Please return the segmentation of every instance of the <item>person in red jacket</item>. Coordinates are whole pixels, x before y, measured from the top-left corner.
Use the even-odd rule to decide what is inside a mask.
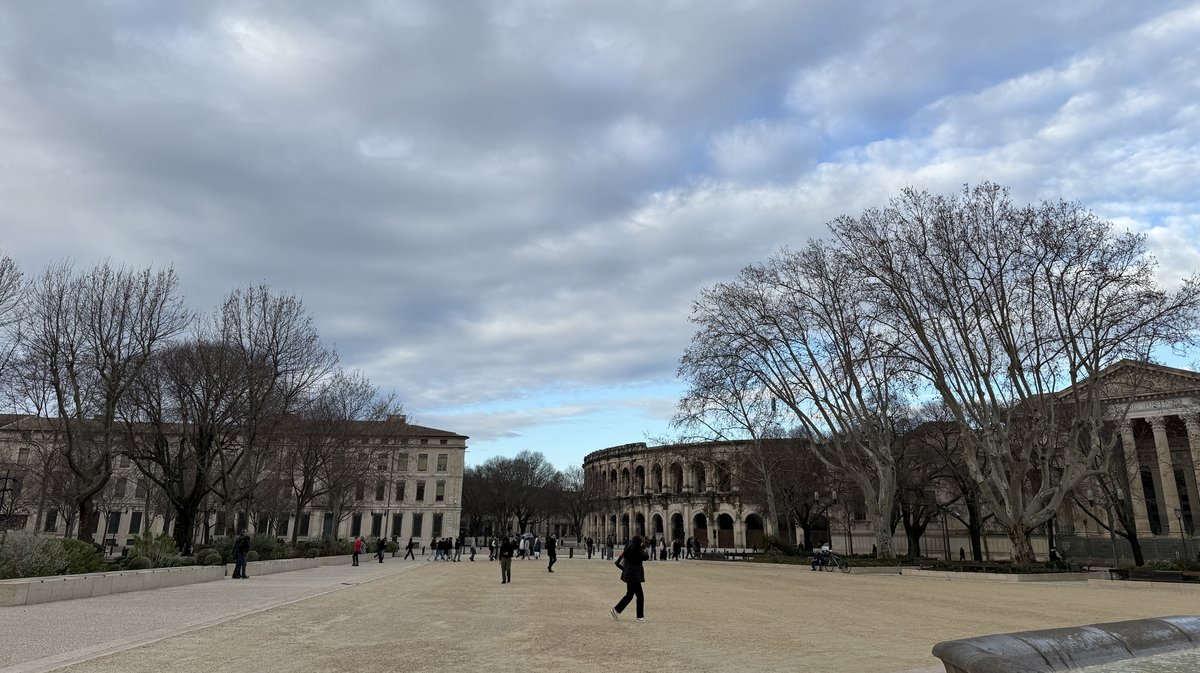
[[[352,563],[353,566],[359,566],[359,554],[363,552],[365,547],[365,543],[361,536],[356,536],[353,544]]]

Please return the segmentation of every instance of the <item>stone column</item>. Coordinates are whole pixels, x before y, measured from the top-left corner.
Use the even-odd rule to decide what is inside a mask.
[[[1166,420],[1164,416],[1156,416],[1149,419],[1152,427],[1163,496],[1161,500],[1160,513],[1163,517],[1162,533],[1167,534],[1177,525],[1175,521],[1174,510],[1180,507],[1180,502],[1168,438],[1166,432]]]
[[[1135,419],[1127,419],[1120,425],[1121,441],[1125,456],[1125,468],[1129,486],[1129,495],[1136,525],[1140,533],[1149,533],[1150,529],[1146,499],[1142,482],[1138,450],[1132,428]]]
[[[746,528],[744,518],[735,517],[734,522],[734,536],[735,534],[734,543],[735,547],[739,547],[744,549],[747,547]],[[765,525],[764,527],[764,535],[765,533]]]
[[[1183,417],[1186,426],[1189,448],[1197,490],[1200,491],[1200,414],[1189,414]],[[1190,500],[1190,505],[1192,509],[1193,525],[1196,526],[1197,507],[1197,503]]]

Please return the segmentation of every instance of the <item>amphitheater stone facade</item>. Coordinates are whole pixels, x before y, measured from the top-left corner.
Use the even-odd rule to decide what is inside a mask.
[[[600,450],[587,455],[583,463],[587,489],[599,495],[596,510],[587,519],[584,533],[600,541],[611,539],[619,545],[636,533],[663,541],[697,539],[703,547],[728,549],[752,547],[762,539],[764,516],[761,505],[752,498],[744,498],[735,475],[739,442],[706,443],[652,446],[642,443],[632,443]]]

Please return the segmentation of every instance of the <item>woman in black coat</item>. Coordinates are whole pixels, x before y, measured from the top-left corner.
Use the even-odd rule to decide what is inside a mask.
[[[637,621],[642,622],[648,621],[644,614],[644,597],[642,585],[645,580],[643,562],[649,559],[643,548],[643,538],[639,535],[635,535],[616,560],[615,565],[622,570],[621,579],[627,584],[627,590],[625,595],[615,607],[610,609],[610,614],[615,621],[632,600],[636,597],[636,611]]]

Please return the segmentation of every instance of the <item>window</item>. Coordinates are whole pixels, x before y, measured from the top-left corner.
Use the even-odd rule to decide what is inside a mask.
[[[403,481],[397,481],[395,487],[395,497],[397,502],[403,502],[405,498],[405,487],[406,483]]]
[[[141,532],[141,525],[143,513],[140,511],[134,511],[131,515],[128,534],[136,535]]]
[[[438,454],[437,459],[437,471],[442,472],[447,471],[448,461],[448,454]]]
[[[135,491],[135,497],[140,498],[145,498],[147,494],[148,487],[147,480],[143,478],[138,480]]]
[[[372,513],[371,532],[371,536],[378,538],[383,536],[383,525],[384,515],[381,513]]]
[[[423,513],[414,513],[412,520],[412,536],[418,538],[422,536]]]
[[[407,471],[409,468],[409,456],[407,452],[402,452],[396,455],[396,471]]]
[[[130,467],[130,459],[128,455],[121,455],[119,458],[119,468],[126,469]]]
[[[402,536],[402,522],[403,514],[397,513],[392,515],[392,524],[391,535],[398,538]]]
[[[358,500],[363,500],[365,497],[365,483],[361,481],[355,483],[355,498]],[[357,533],[353,533],[351,534],[357,535]]]
[[[125,497],[127,489],[127,479],[123,477],[116,477],[114,485],[114,498],[120,499]]]
[[[335,520],[332,512],[327,511],[323,513],[322,520],[322,535],[332,538],[334,535],[334,528]]]
[[[43,530],[45,532],[55,532],[57,527],[58,511],[54,509],[50,509],[47,513],[45,519],[45,524]]]
[[[424,502],[425,490],[426,486],[426,482],[422,481],[418,481],[416,484],[416,491],[415,500],[418,502]]]
[[[385,481],[381,480],[377,482],[375,492],[375,501],[381,501],[385,499],[386,485]]]
[[[351,525],[350,536],[358,536],[362,534],[362,515],[357,513],[351,516]]]
[[[121,512],[117,511],[110,511],[107,523],[107,534],[112,535],[116,535],[119,531],[121,515]]]
[[[448,444],[448,440],[446,439],[440,439],[439,442],[439,444],[444,445]]]
[[[423,445],[428,444],[428,438],[421,438],[419,443]]]
[[[417,462],[417,471],[428,471],[428,454],[419,454]]]
[[[23,447],[18,450],[18,454],[17,461],[18,464],[24,464],[28,463],[30,458],[31,452],[29,448]]]
[[[435,487],[435,502],[444,502],[445,498],[445,481],[437,481]]]
[[[432,537],[438,537],[442,536],[442,532],[443,514],[439,513],[435,513],[433,516],[433,526]]]
[[[304,513],[300,519],[299,524],[299,530],[298,535],[306,537],[309,535],[310,519],[310,513]]]
[[[284,537],[288,535],[288,532],[290,520],[289,516],[285,515],[280,519],[278,526],[278,536]]]

